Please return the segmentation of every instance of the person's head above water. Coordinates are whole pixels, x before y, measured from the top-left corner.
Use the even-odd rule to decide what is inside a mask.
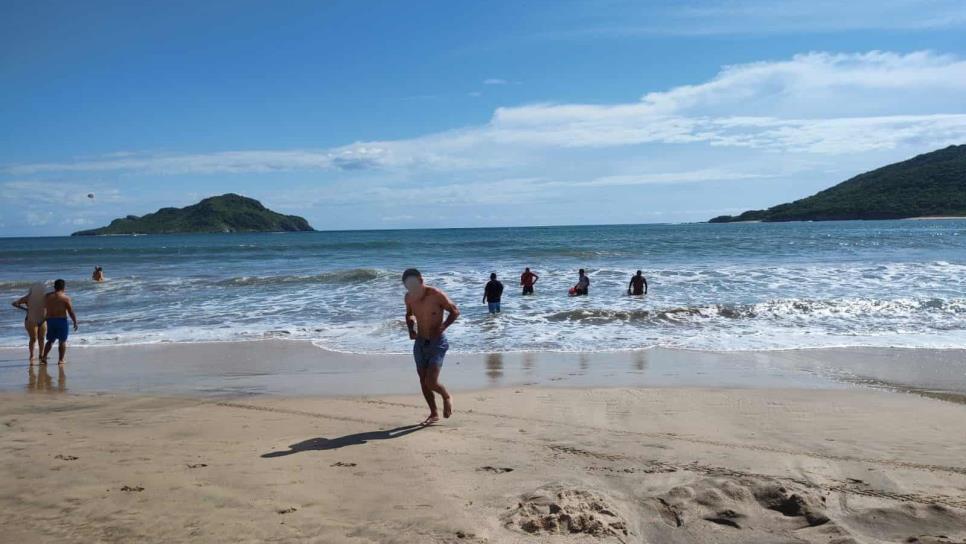
[[[420,272],[414,268],[409,268],[404,271],[402,275],[402,282],[408,291],[413,291],[419,288],[424,283]]]
[[[490,279],[492,280],[496,280],[497,278],[497,274],[495,273],[491,273],[490,275]]]
[[[55,291],[64,291],[66,286],[65,280],[61,279],[57,279],[54,283],[54,287]]]
[[[641,276],[642,275],[642,271],[641,270],[637,270],[636,274],[637,276]]]
[[[530,268],[528,267],[526,267],[525,270],[525,272],[530,272]]]
[[[583,269],[579,269],[579,275],[583,275],[585,274],[585,270]]]

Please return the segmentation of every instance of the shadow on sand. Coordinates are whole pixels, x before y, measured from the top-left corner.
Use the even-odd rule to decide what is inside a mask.
[[[388,430],[374,431],[353,434],[331,439],[320,437],[309,439],[289,446],[289,451],[276,451],[263,454],[261,458],[272,458],[285,456],[306,451],[318,451],[338,449],[349,446],[365,444],[370,441],[392,439],[401,437],[427,427],[421,424],[404,426]]]

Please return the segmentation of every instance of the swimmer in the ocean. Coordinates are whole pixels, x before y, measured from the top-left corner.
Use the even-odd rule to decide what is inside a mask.
[[[634,276],[632,276],[628,286],[628,295],[647,295],[648,285],[646,279],[643,275],[641,270],[638,270]]]

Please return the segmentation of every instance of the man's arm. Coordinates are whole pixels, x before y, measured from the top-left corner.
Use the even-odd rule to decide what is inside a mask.
[[[28,296],[26,295],[12,303],[12,306],[22,310],[27,311],[27,309],[24,305],[26,304],[28,300]]]
[[[642,278],[644,282],[644,294],[647,294],[648,290],[648,284],[646,278],[647,277],[642,277]]]
[[[487,302],[487,290],[488,289],[484,288],[484,292],[482,300],[483,304]]]
[[[442,307],[444,311],[449,312],[440,330],[440,334],[444,333],[457,319],[461,312],[448,296],[441,292],[439,293],[443,299]]]
[[[74,311],[72,307],[71,301],[68,299],[65,303],[66,309],[73,323],[73,328],[76,332],[78,328],[77,318]]]
[[[410,339],[416,339],[416,332],[415,327],[416,323],[416,319],[412,309],[407,299],[406,304],[406,322],[409,334]]]
[[[533,284],[534,284],[539,280],[539,276],[535,274],[533,274]]]

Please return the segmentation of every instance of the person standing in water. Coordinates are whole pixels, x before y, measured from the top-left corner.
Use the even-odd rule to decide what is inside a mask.
[[[45,289],[43,284],[38,282],[31,285],[27,294],[11,304],[26,312],[24,323],[29,339],[29,364],[33,365],[35,358],[35,343],[38,347],[37,351],[42,355],[44,351],[44,337],[46,333],[45,314]]]
[[[100,266],[96,266],[92,274],[92,280],[96,282],[100,282],[104,281],[104,277],[103,268]]]
[[[531,271],[529,267],[527,267],[521,277],[520,283],[523,286],[522,295],[530,295],[534,294],[534,284],[539,280],[539,276]]]
[[[589,294],[589,288],[590,282],[589,278],[586,274],[584,269],[580,269],[578,273],[579,275],[577,284],[573,288],[573,292],[575,296],[585,296]]]
[[[500,304],[502,295],[504,288],[503,284],[497,280],[497,273],[491,273],[489,282],[485,286],[483,298],[483,302],[488,304],[488,310],[490,314],[495,314],[501,312]]]
[[[46,364],[48,355],[56,339],[57,340],[59,353],[59,364],[64,364],[69,333],[67,318],[68,314],[73,324],[73,329],[76,333],[78,328],[77,319],[72,306],[72,301],[65,291],[66,285],[64,279],[57,279],[54,284],[54,292],[47,294],[45,298],[46,317],[47,327],[46,338],[47,342],[41,358],[42,364]]]
[[[406,308],[406,322],[410,339],[414,340],[413,352],[423,394],[431,412],[422,424],[429,425],[439,421],[435,393],[440,394],[443,399],[443,416],[448,419],[453,413],[452,397],[439,381],[439,375],[449,346],[444,332],[456,321],[460,314],[459,309],[443,291],[437,288],[425,285],[420,272],[413,267],[404,271],[402,281],[407,291],[404,299]],[[442,315],[447,312],[445,320]]]
[[[628,295],[647,295],[648,285],[646,279],[643,275],[641,270],[638,270],[634,276],[630,280],[628,287]]]

